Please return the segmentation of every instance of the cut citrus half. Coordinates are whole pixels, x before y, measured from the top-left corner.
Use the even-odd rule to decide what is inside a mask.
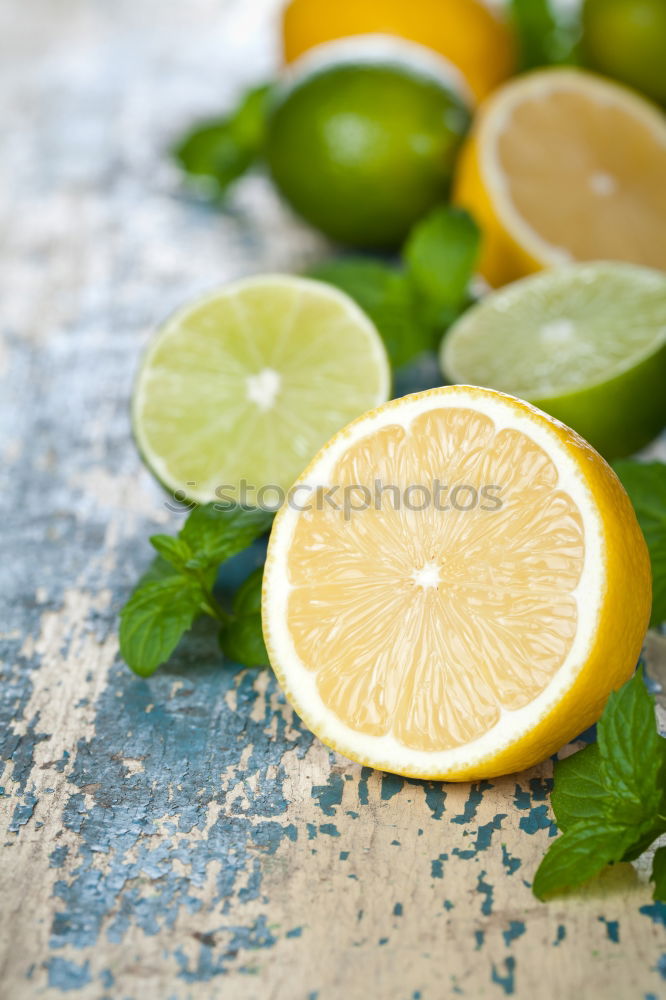
[[[452,385],[395,400],[357,419],[327,443],[298,481],[298,504],[284,505],[274,522],[265,569],[262,612],[266,644],[274,671],[297,713],[325,743],[358,762],[411,777],[469,780],[520,770],[541,760],[598,719],[608,694],[633,672],[650,614],[651,580],[647,551],[630,502],[614,473],[591,447],[567,428],[525,402],[489,390]]]
[[[133,398],[133,426],[140,452],[158,479],[176,495],[200,502],[229,499],[257,506],[273,506],[325,440],[356,415],[387,399],[391,375],[384,346],[372,322],[348,296],[323,282],[283,275],[243,279],[181,309],[160,329],[146,353],[136,381]]]
[[[660,110],[628,89],[581,70],[550,69],[527,74],[503,86],[483,105],[459,163],[453,198],[472,212],[484,231],[480,269],[490,284],[499,285],[540,269],[572,260],[618,259],[666,270],[666,118]]]
[[[482,98],[515,70],[515,44],[512,32],[497,13],[478,0],[430,0],[361,0],[291,0],[284,10],[282,27],[285,60],[290,63],[314,47],[335,39],[378,34],[394,35],[426,46],[444,57],[460,70],[478,99]]]
[[[449,380],[487,386],[525,398],[575,429],[607,458],[631,454],[650,442],[666,425],[666,274],[618,262],[571,265],[531,276],[492,293],[467,312],[447,333],[440,352],[441,367]]]

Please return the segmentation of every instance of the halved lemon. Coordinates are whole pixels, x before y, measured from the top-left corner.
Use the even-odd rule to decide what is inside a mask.
[[[515,70],[516,50],[514,34],[498,13],[479,0],[340,0],[290,0],[283,12],[282,28],[285,62],[290,63],[314,47],[334,39],[381,34],[397,36],[426,46],[445,58],[462,73],[477,99],[481,99]]]
[[[399,774],[430,779],[469,780],[520,770],[543,759],[599,718],[608,694],[634,671],[650,613],[651,583],[648,553],[628,497],[607,463],[574,432],[525,402],[492,390],[452,385],[395,400],[357,419],[326,444],[297,482],[297,502],[282,507],[272,529],[264,577],[263,608],[264,635],[271,663],[289,701],[308,726],[327,744],[356,761]]]
[[[134,389],[132,405],[133,430],[143,458],[161,483],[178,497],[202,502],[234,500],[252,506],[273,506],[320,447],[337,430],[370,407],[385,401],[390,389],[390,371],[385,348],[372,322],[349,296],[323,282],[286,275],[265,275],[239,280],[182,308],[158,331],[143,360]]]
[[[460,158],[454,189],[454,200],[471,210],[484,231],[479,269],[491,284],[500,285],[531,272],[571,260],[616,259],[666,270],[666,117],[657,107],[624,87],[585,71],[551,68],[522,76],[499,88],[483,106]]]

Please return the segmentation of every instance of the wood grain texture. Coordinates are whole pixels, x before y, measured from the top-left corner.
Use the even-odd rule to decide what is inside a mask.
[[[130,440],[128,401],[133,371],[152,326],[187,298],[226,279],[261,270],[297,270],[325,249],[316,236],[289,217],[260,176],[243,181],[223,215],[183,198],[164,151],[191,119],[218,111],[240,86],[270,74],[273,56],[270,25],[259,4],[133,0],[4,3],[0,7],[4,150],[0,160],[2,497],[0,722],[2,859],[0,866],[0,996],[13,1000],[43,997],[263,1000],[439,999],[448,996],[558,998],[573,993],[610,1000],[663,997],[666,985],[666,907],[651,902],[645,864],[618,866],[584,892],[542,906],[530,895],[530,879],[554,829],[547,799],[552,763],[492,783],[452,786],[404,780],[358,767],[328,752],[295,719],[267,671],[246,671],[221,662],[205,624],[183,643],[169,667],[147,682],[132,676],[117,657],[116,614],[149,556],[148,533],[177,528],[179,520],[142,468]],[[651,676],[664,686],[666,638],[651,635],[648,652]]]

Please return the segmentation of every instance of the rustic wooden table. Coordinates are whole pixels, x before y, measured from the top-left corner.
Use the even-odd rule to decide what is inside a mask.
[[[663,996],[666,982],[665,906],[652,903],[644,869],[620,865],[587,891],[542,906],[530,895],[530,879],[553,831],[548,799],[551,762],[526,773],[470,786],[408,781],[357,766],[327,751],[294,718],[267,670],[247,671],[221,662],[205,629],[184,643],[169,667],[147,682],[132,675],[118,658],[115,615],[149,556],[148,533],[177,528],[178,519],[143,469],[130,439],[128,403],[132,374],[151,327],[189,296],[235,276],[259,270],[296,270],[325,249],[316,236],[290,218],[260,177],[245,180],[222,216],[183,198],[163,150],[191,118],[219,110],[239,86],[269,74],[275,56],[269,18],[259,3],[60,0],[58,4],[4,2],[0,5],[4,145],[0,168],[2,342],[0,354],[4,512],[1,524],[2,659],[0,690],[2,861],[0,865],[0,995],[10,1000],[75,993],[79,998],[279,1000],[334,999],[438,1000],[447,996],[560,998],[573,991],[606,1000]],[[653,679],[664,678],[664,638],[652,636],[648,658]]]

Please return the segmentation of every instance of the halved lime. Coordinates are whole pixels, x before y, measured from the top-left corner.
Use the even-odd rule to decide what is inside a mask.
[[[451,381],[495,388],[527,400],[574,428],[608,459],[632,453],[651,441],[666,425],[666,274],[624,263],[599,262],[565,266],[520,280],[497,291],[468,311],[449,331],[440,350],[441,369]]]
[[[135,385],[132,410],[134,433],[143,457],[157,478],[174,494],[200,502],[231,499],[251,505],[273,506],[329,437],[356,416],[388,399],[390,374],[385,348],[372,322],[347,295],[321,282],[274,274],[241,280],[181,309],[157,333],[144,358]]]

